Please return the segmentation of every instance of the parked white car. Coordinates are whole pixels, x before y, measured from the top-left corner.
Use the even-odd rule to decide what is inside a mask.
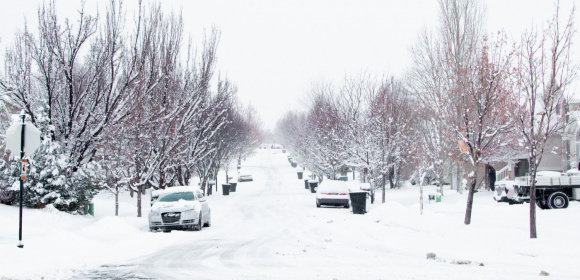
[[[347,183],[343,181],[329,180],[325,180],[324,182],[320,183],[316,191],[316,206],[320,207],[323,205],[342,206],[345,208],[349,208],[350,204],[349,191]]]
[[[155,195],[159,198],[153,202],[149,216],[149,225],[150,231],[158,231],[156,230],[170,231],[174,229],[195,230],[201,230],[203,226],[207,227],[211,226],[211,211],[207,201],[200,189],[190,186],[182,186],[178,187],[171,187],[164,190],[156,191]]]
[[[253,181],[253,177],[252,174],[245,170],[241,170],[240,172],[239,170],[238,181],[238,182],[251,181]]]

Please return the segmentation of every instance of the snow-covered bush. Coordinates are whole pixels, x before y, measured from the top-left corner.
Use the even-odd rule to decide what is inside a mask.
[[[24,203],[26,207],[41,208],[51,204],[59,210],[73,213],[81,210],[84,205],[88,204],[100,188],[105,179],[101,167],[97,164],[91,162],[82,166],[75,171],[69,166],[70,159],[61,152],[60,146],[49,139],[45,139],[38,151],[30,161],[30,167],[24,183]],[[20,175],[19,159],[12,157],[10,161],[0,161],[0,203],[11,205],[19,202],[19,188],[18,179]]]
[[[12,188],[13,183],[17,180],[18,172],[19,170],[15,163],[12,163],[4,158],[8,158],[8,154],[0,160],[0,204],[5,204],[10,205],[14,204],[18,201],[18,197],[16,192]]]
[[[25,185],[25,204],[29,207],[42,207],[49,204],[62,211],[73,212],[81,210],[84,205],[88,204],[100,188],[104,179],[101,167],[97,164],[90,162],[75,170],[68,165],[70,161],[67,155],[61,152],[60,145],[46,138],[31,162],[31,167]]]

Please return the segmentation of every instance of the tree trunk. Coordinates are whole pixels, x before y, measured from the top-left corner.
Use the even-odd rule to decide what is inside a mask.
[[[472,208],[473,204],[474,192],[476,184],[476,177],[472,177],[474,178],[471,178],[470,183],[468,195],[466,212],[465,217],[464,224],[468,226],[471,222]]]
[[[216,194],[219,190],[218,185],[218,178],[217,173],[216,171],[214,178],[215,176],[215,184],[216,190],[215,188]]]
[[[383,176],[382,185],[382,203],[384,204],[386,201],[386,174],[381,175]]]
[[[137,217],[142,217],[142,205],[141,200],[142,196],[142,192],[141,190],[142,186],[140,186],[138,187],[137,196]]]
[[[537,238],[536,215],[536,203],[537,199],[535,190],[536,190],[535,182],[536,174],[535,158],[529,159],[530,175],[530,212],[529,210],[530,216],[530,238],[534,239]]]
[[[118,216],[119,214],[119,188],[117,184],[115,187],[116,190],[115,195],[115,216]]]
[[[490,166],[489,164],[485,164],[484,169],[484,178],[483,176],[485,188],[486,190],[490,190],[491,189],[489,173],[490,173]]]
[[[533,239],[537,238],[536,217],[536,206],[535,187],[535,183],[532,182],[532,186],[530,188],[530,238],[534,238]]]
[[[453,184],[456,188],[456,189],[459,194],[463,194],[463,188],[461,182],[461,178],[459,175],[459,165],[460,164],[454,163],[452,167],[452,172],[453,172],[452,176]]]
[[[395,176],[394,167],[390,167],[392,168],[389,168],[388,175],[389,173],[388,177],[390,188],[390,189],[394,189],[395,188],[394,177]]]
[[[423,215],[423,210],[424,204],[423,206],[424,201],[423,194],[423,181],[426,173],[425,172],[421,170],[420,173],[419,179],[420,193],[420,215]]]
[[[226,180],[226,184],[230,183],[229,182],[228,172],[228,168],[226,164],[225,172]]]
[[[394,175],[392,171],[391,174],[388,179],[389,179],[390,189],[394,189],[395,187]]]

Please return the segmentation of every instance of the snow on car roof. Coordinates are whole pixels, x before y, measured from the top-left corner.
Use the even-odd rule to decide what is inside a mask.
[[[165,189],[156,190],[152,191],[151,195],[154,196],[158,196],[162,194],[169,194],[167,193],[183,192],[194,191],[199,188],[198,187],[190,186],[177,186],[173,187],[169,187]]]
[[[342,191],[348,192],[349,188],[349,184],[347,182],[335,180],[325,180],[319,185],[318,189],[327,191],[331,190]]]

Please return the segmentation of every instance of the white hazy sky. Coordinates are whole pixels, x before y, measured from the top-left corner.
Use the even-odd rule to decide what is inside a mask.
[[[433,29],[437,24],[437,0],[431,0],[210,0],[166,0],[161,2],[165,8],[176,10],[182,9],[186,31],[196,43],[201,41],[203,30],[215,25],[222,31],[218,54],[218,69],[238,86],[238,96],[243,103],[252,105],[258,112],[266,129],[273,129],[277,120],[287,111],[303,108],[312,84],[318,82],[330,82],[340,84],[345,75],[356,75],[364,72],[373,75],[401,75],[410,64],[409,48],[415,41],[421,28]],[[515,38],[526,28],[546,22],[552,16],[554,4],[552,0],[487,0],[488,20],[488,32],[502,29]],[[2,4],[0,11],[0,49],[2,53],[11,42],[15,28],[22,28],[25,17],[31,26],[35,26],[37,8],[43,0],[30,0],[16,1],[1,0]],[[56,0],[60,17],[74,17],[80,1],[76,0]],[[564,10],[567,14],[574,0],[561,0]],[[96,0],[87,0],[87,7],[96,7]],[[125,0],[128,6],[135,6],[136,0]],[[98,0],[101,10],[107,2]],[[129,11],[126,19],[131,20],[133,14]]]

